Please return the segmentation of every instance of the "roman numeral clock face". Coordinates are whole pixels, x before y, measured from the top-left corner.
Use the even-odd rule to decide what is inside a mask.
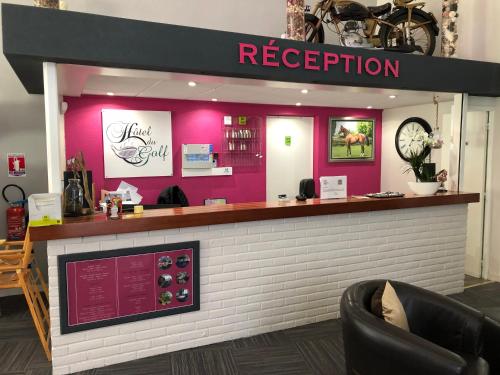
[[[398,153],[403,160],[408,161],[412,153],[417,153],[419,154],[423,152],[428,153],[429,149],[424,149],[422,142],[422,135],[425,133],[431,134],[433,128],[424,120],[420,118],[409,118],[401,124],[396,133],[395,142],[396,149]]]

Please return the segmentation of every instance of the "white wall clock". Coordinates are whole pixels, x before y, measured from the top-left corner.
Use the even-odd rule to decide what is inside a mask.
[[[428,122],[421,118],[413,117],[405,120],[399,127],[396,133],[395,140],[395,146],[399,155],[403,160],[408,161],[412,153],[419,154],[423,152],[426,157],[432,150],[428,147],[424,147],[421,140],[421,136],[424,132],[428,134],[432,134],[432,128]]]

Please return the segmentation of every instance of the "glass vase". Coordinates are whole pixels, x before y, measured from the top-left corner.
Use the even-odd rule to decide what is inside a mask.
[[[83,188],[81,187],[79,179],[68,179],[69,183],[65,190],[64,194],[65,198],[65,216],[75,217],[82,215],[83,201]]]
[[[293,40],[304,41],[305,37],[305,0],[287,0],[287,38]]]

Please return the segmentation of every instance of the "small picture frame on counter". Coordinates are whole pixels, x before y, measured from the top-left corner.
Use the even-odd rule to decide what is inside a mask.
[[[347,197],[347,176],[325,176],[320,178],[320,199],[341,199]]]

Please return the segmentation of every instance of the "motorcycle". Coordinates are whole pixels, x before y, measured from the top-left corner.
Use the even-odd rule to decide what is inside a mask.
[[[323,23],[329,27],[332,23],[335,28],[333,32],[339,36],[340,44],[344,46],[360,48],[382,48],[389,51],[427,55],[432,55],[435,49],[436,37],[440,34],[436,19],[432,13],[421,10],[425,6],[424,2],[412,2],[415,0],[393,0],[394,8],[390,2],[376,7],[365,6],[355,1],[343,0],[320,0],[312,9],[308,6],[306,7],[305,22],[305,37],[307,42],[325,43],[325,33]]]

